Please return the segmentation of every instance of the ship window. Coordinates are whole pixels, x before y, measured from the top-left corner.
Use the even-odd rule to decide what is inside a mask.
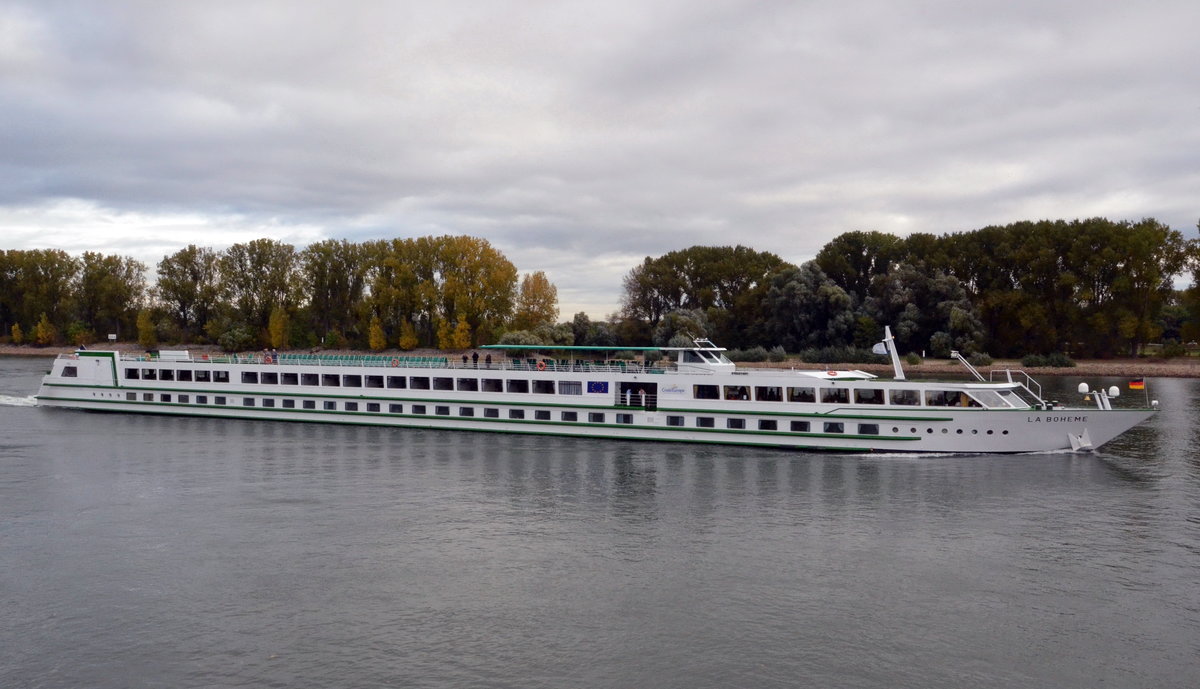
[[[229,372],[225,370],[217,370],[213,372],[213,382],[218,383],[229,383]]]
[[[810,422],[806,421],[796,421],[794,420],[790,422],[790,430],[793,432],[810,432]]]
[[[315,386],[319,385],[319,378],[318,374],[312,373],[302,373],[300,380],[301,384],[305,386]]]
[[[157,380],[157,371],[154,369],[142,369],[142,379],[147,380]]]
[[[143,393],[143,401],[151,402],[155,399],[153,393]]]
[[[166,381],[170,381],[174,380],[174,369],[160,369],[160,379]]]
[[[383,376],[377,375],[369,375],[365,377],[365,387],[370,388],[384,388],[384,381]]]
[[[196,404],[207,404],[208,400],[207,396],[203,395],[196,396]]]
[[[633,424],[633,415],[628,413],[617,413],[616,416],[616,423],[621,424]]]
[[[920,406],[920,397],[918,391],[909,389],[892,389],[889,394],[891,404],[895,405],[912,406]]]
[[[589,412],[588,417],[588,421],[592,423],[604,423],[606,419],[605,418],[605,414],[600,412]]]
[[[284,372],[279,374],[279,382],[284,385],[299,385],[299,377],[297,373]]]
[[[255,400],[252,398],[243,398],[243,407],[251,407],[255,406]]]
[[[577,412],[571,411],[562,411],[561,414],[561,420],[567,422],[575,422],[578,420],[578,416]]]
[[[403,414],[403,404],[396,404],[392,403],[394,404],[389,404],[389,413],[394,414]]]
[[[333,411],[337,409],[335,401],[323,401],[323,410]]]
[[[314,400],[303,400],[302,405],[303,409],[313,410],[317,407]]]
[[[840,422],[825,422],[823,427],[825,433],[844,433],[844,423]]]
[[[295,399],[283,399],[281,403],[283,408],[290,409],[295,409]]]
[[[358,402],[344,402],[344,411],[358,411]]]
[[[412,376],[409,381],[410,388],[415,389],[427,390],[430,389],[429,378],[427,377]]]
[[[499,418],[499,409],[493,408],[485,408],[482,415],[486,418]]]
[[[696,352],[688,350],[683,352],[683,363],[705,363],[705,360],[700,357]]]
[[[684,426],[684,420],[685,420],[683,416],[673,416],[667,416],[666,421],[667,426],[676,427],[680,427]]]
[[[227,400],[225,396],[216,396],[214,399],[214,405],[227,405]]]
[[[728,386],[724,386],[724,400],[749,400],[749,386]]]
[[[693,397],[696,399],[719,399],[719,390],[717,385],[693,385]]]
[[[125,379],[135,380],[139,379],[139,370],[135,368],[126,368],[125,371]]]
[[[186,404],[190,403],[190,395],[178,395],[178,402],[182,404]]]
[[[759,401],[778,402],[783,401],[782,388],[771,386],[757,386],[755,389],[755,399]]]
[[[864,435],[879,435],[879,424],[858,424],[858,433]]]
[[[466,417],[474,417],[474,408],[470,407],[459,407],[459,416]]]
[[[925,394],[925,401],[928,406],[947,406],[978,407],[982,406],[977,401],[970,397],[967,393],[953,390],[928,390]]]
[[[207,370],[198,370],[194,372],[194,377],[196,382],[210,382],[211,378],[211,373]]]
[[[849,390],[846,388],[821,388],[821,400],[823,403],[844,404],[849,402]]]
[[[1009,406],[1005,399],[995,392],[991,390],[975,390],[970,394],[984,404],[984,406],[991,407],[1008,408]]]
[[[479,383],[478,379],[472,378],[459,378],[457,381],[457,389],[461,391],[478,391],[479,387]]]
[[[777,421],[773,420],[758,420],[758,429],[760,430],[773,431],[777,430]]]
[[[558,393],[564,395],[582,395],[582,383],[579,381],[558,381]]]
[[[710,417],[697,417],[695,421],[696,421],[696,427],[703,428],[715,428],[715,422],[714,418]]]
[[[78,370],[76,366],[65,366],[62,371],[62,377],[78,377]]]
[[[241,383],[258,383],[258,374],[255,372],[243,372],[241,376]]]
[[[452,378],[446,377],[433,377],[433,390],[454,390],[454,382]]]
[[[551,419],[551,412],[547,410],[535,410],[535,419],[538,420],[547,421]]]
[[[266,398],[262,400],[262,406],[271,408],[275,407],[275,400],[271,398]]]
[[[160,394],[160,402],[171,402],[172,400],[171,395],[169,394]]]
[[[381,405],[378,403],[366,403],[366,412],[381,412]]]
[[[745,420],[740,418],[728,418],[727,421],[727,428],[732,429],[745,429]]]
[[[340,376],[336,374],[321,374],[321,385],[327,387],[340,387]]]
[[[362,375],[342,375],[342,385],[346,387],[362,387]]]
[[[788,387],[788,402],[812,403],[816,401],[815,393],[815,389],[811,387]]]
[[[386,376],[387,388],[396,389],[405,389],[407,386],[407,379],[403,376]]]
[[[521,409],[509,409],[509,419],[525,419],[525,411]]]
[[[418,415],[422,415],[426,414],[426,405],[413,405],[411,411],[412,414]]]
[[[486,392],[503,392],[503,381],[500,379],[482,379],[482,390]]]
[[[533,380],[533,392],[539,394],[554,394],[555,390],[554,381],[550,380]]]
[[[260,382],[263,384],[267,384],[274,385],[279,383],[279,374],[276,372],[262,372],[260,375]]]
[[[523,380],[509,379],[507,382],[507,393],[529,393],[529,384],[527,380]]]
[[[192,381],[192,370],[188,369],[189,370],[179,370],[177,373],[177,380],[179,381],[188,382]]]
[[[127,392],[126,395],[126,400],[129,401],[136,401],[137,399],[137,393],[131,392]]]
[[[854,391],[855,397],[855,401],[860,404],[884,404],[884,399],[883,390],[871,388],[859,388]]]

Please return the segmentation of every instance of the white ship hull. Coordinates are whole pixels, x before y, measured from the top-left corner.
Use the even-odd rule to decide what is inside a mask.
[[[1093,449],[1152,416],[1153,409],[1053,408],[1040,404],[1014,407],[1016,383],[884,381],[860,372],[738,371],[729,366],[621,366],[611,363],[538,364],[507,361],[495,365],[379,357],[256,357],[203,359],[190,357],[128,358],[113,352],[91,351],[59,357],[37,393],[38,405],[98,411],[518,433],[614,439],[744,445],[792,449],[934,453],[1004,453]],[[944,401],[958,395],[967,406],[947,406]],[[716,390],[719,398],[697,398]]]

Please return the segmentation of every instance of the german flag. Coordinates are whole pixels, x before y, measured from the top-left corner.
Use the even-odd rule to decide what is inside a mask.
[[[1144,378],[1140,378],[1129,381],[1129,389],[1134,390],[1145,390],[1145,385]]]

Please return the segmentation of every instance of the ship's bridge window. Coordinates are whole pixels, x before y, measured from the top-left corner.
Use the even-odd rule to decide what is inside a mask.
[[[258,383],[258,372],[243,372],[241,376],[241,383]]]
[[[135,368],[126,368],[125,371],[125,378],[131,380],[136,380],[140,378],[139,370]]]
[[[682,361],[685,363],[705,363],[705,360],[701,357],[694,351],[684,351]]]
[[[459,378],[457,381],[457,389],[460,391],[478,391],[478,379],[472,378]]]
[[[194,377],[196,382],[211,382],[211,375],[210,371],[204,370],[198,370],[194,372]]]
[[[558,393],[564,395],[582,395],[582,383],[579,381],[559,381],[558,386]]]
[[[417,389],[426,390],[430,389],[429,377],[414,376],[410,377],[409,384],[411,389]]]
[[[503,383],[502,379],[490,379],[486,378],[482,380],[482,390],[486,392],[503,392]]]
[[[720,399],[719,390],[718,386],[714,385],[693,385],[693,397],[696,399]]]
[[[992,390],[973,390],[970,394],[985,406],[992,408],[1007,408],[1011,405],[999,394]]]
[[[895,405],[910,406],[920,406],[920,396],[918,391],[909,389],[892,389],[889,393],[891,404]]]
[[[724,386],[724,400],[749,400],[749,386],[728,386]]]
[[[62,377],[78,377],[78,370],[76,366],[64,366],[62,373],[61,372]]]
[[[217,370],[213,372],[213,382],[218,383],[229,383],[229,372],[225,370]]]
[[[321,374],[321,385],[328,387],[340,387],[340,376],[336,374]]]
[[[882,389],[866,388],[859,388],[854,391],[855,402],[859,404],[875,404],[877,405],[884,404],[884,392]]]
[[[773,386],[755,386],[755,400],[760,401],[779,402],[783,401],[782,388]]]
[[[147,380],[157,380],[157,369],[146,369],[142,369],[142,379]]]
[[[345,387],[362,387],[362,375],[342,375],[342,385]]]
[[[174,369],[160,369],[160,379],[166,381],[170,381],[174,380]]]
[[[529,393],[529,383],[527,380],[509,379],[507,382],[507,392],[512,393]]]
[[[312,373],[303,373],[300,380],[302,385],[307,386],[315,386],[319,385],[319,378],[318,374]]]
[[[822,403],[833,404],[846,404],[849,400],[849,388],[821,388],[821,399]]]
[[[998,392],[999,396],[1010,405],[1017,408],[1023,408],[1033,406],[1012,390],[1002,390]]]
[[[788,402],[816,403],[815,389],[812,387],[787,387]]]
[[[533,380],[533,392],[539,394],[554,394],[555,391],[554,386],[554,381],[550,380]]]
[[[447,377],[433,377],[433,389],[438,390],[454,390],[454,379]]]
[[[185,369],[177,371],[177,381],[190,382],[193,380],[193,374],[192,370],[188,369]]]

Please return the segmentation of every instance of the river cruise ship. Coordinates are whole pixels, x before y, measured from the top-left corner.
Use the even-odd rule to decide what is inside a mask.
[[[486,431],[614,439],[746,445],[789,449],[937,453],[995,453],[1086,450],[1100,446],[1153,415],[1154,408],[1112,408],[1119,390],[1081,390],[1092,403],[1071,408],[1043,399],[1038,383],[1020,371],[1002,371],[998,381],[987,380],[959,357],[975,377],[970,380],[937,382],[906,380],[889,335],[885,342],[897,374],[887,380],[862,371],[739,368],[708,340],[696,340],[693,347],[635,348],[484,346],[469,356],[379,356],[306,354],[194,355],[182,350],[140,355],[88,350],[58,356],[36,395],[38,405],[100,411],[287,421],[308,421],[434,429]],[[638,360],[612,359],[617,351],[636,353]]]

